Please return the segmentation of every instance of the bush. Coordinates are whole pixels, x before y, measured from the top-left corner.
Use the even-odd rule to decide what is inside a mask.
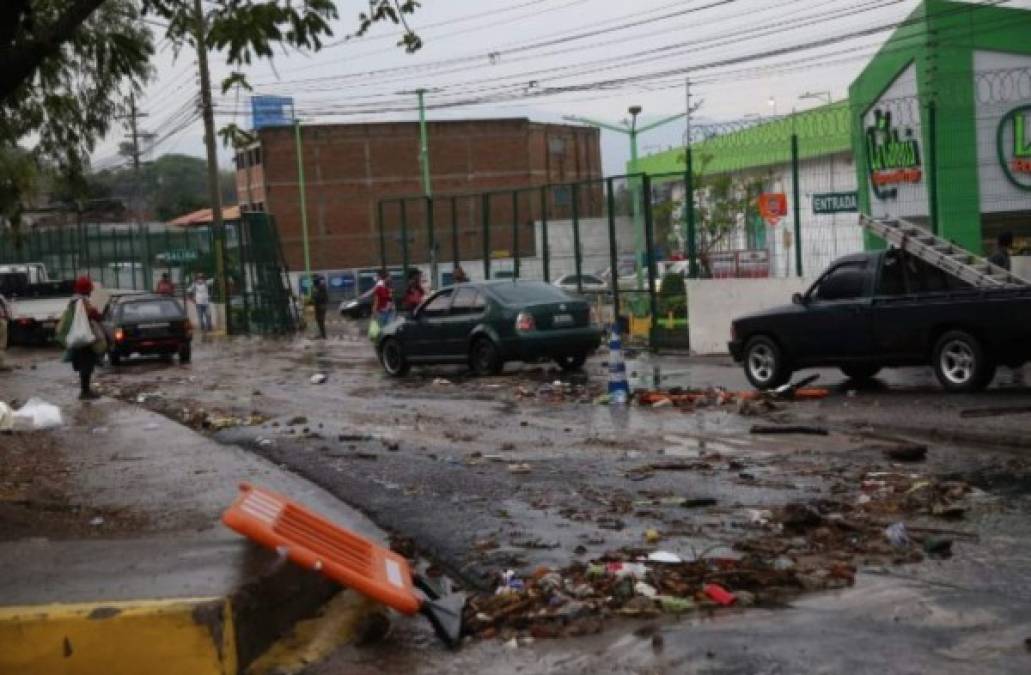
[[[675,272],[668,272],[662,278],[659,290],[661,296],[669,297],[686,296],[686,287],[683,276],[679,273]]]

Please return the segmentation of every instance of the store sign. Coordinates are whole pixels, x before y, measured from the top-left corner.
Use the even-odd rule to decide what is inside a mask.
[[[197,250],[193,249],[173,249],[166,252],[158,253],[156,257],[159,261],[167,264],[174,263],[194,262],[199,258]]]
[[[1031,191],[1031,106],[1023,106],[1007,112],[1000,121],[997,133],[997,147],[999,159],[1007,178],[1016,186],[1022,189]]]
[[[919,145],[912,128],[906,128],[902,137],[898,128],[893,126],[890,112],[876,110],[873,126],[867,127],[865,145],[871,185],[876,197],[883,200],[895,197],[898,191],[892,186],[904,183],[919,183],[922,179],[922,164]]]
[[[850,192],[821,193],[813,194],[812,198],[813,214],[830,214],[850,212],[858,212],[858,207],[857,192],[852,191]]]

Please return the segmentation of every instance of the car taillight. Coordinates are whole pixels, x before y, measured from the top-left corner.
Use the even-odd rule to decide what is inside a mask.
[[[120,328],[115,331],[114,337],[116,342],[122,342],[125,338],[125,334],[123,329]]]
[[[520,312],[517,317],[516,322],[516,330],[522,332],[526,332],[535,330],[535,322],[534,318],[531,314],[524,312]]]

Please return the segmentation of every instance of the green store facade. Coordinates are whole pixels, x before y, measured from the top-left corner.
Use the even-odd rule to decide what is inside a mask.
[[[925,0],[895,31],[851,84],[847,100],[779,118],[694,137],[691,148],[695,174],[712,176],[731,173],[766,179],[767,190],[786,194],[790,211],[781,227],[788,229],[798,209],[808,275],[816,274],[831,256],[879,244],[858,232],[858,213],[911,219],[976,252],[990,252],[999,233],[1012,230],[1018,247],[1031,255],[1031,10],[934,0]],[[658,175],[686,170],[683,148],[639,158],[636,170]],[[770,245],[789,257],[790,235]]]

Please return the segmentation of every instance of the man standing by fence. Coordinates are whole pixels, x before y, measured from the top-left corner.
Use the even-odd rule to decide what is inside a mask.
[[[311,299],[314,310],[315,318],[319,333],[319,337],[324,340],[327,336],[326,329],[326,315],[328,304],[328,290],[326,286],[325,279],[320,275],[315,275],[313,280],[314,284]]]
[[[187,294],[193,301],[195,306],[200,327],[203,332],[210,332],[212,329],[212,324],[210,310],[210,285],[205,276],[202,272],[198,272],[194,279],[193,283],[188,287]]]

